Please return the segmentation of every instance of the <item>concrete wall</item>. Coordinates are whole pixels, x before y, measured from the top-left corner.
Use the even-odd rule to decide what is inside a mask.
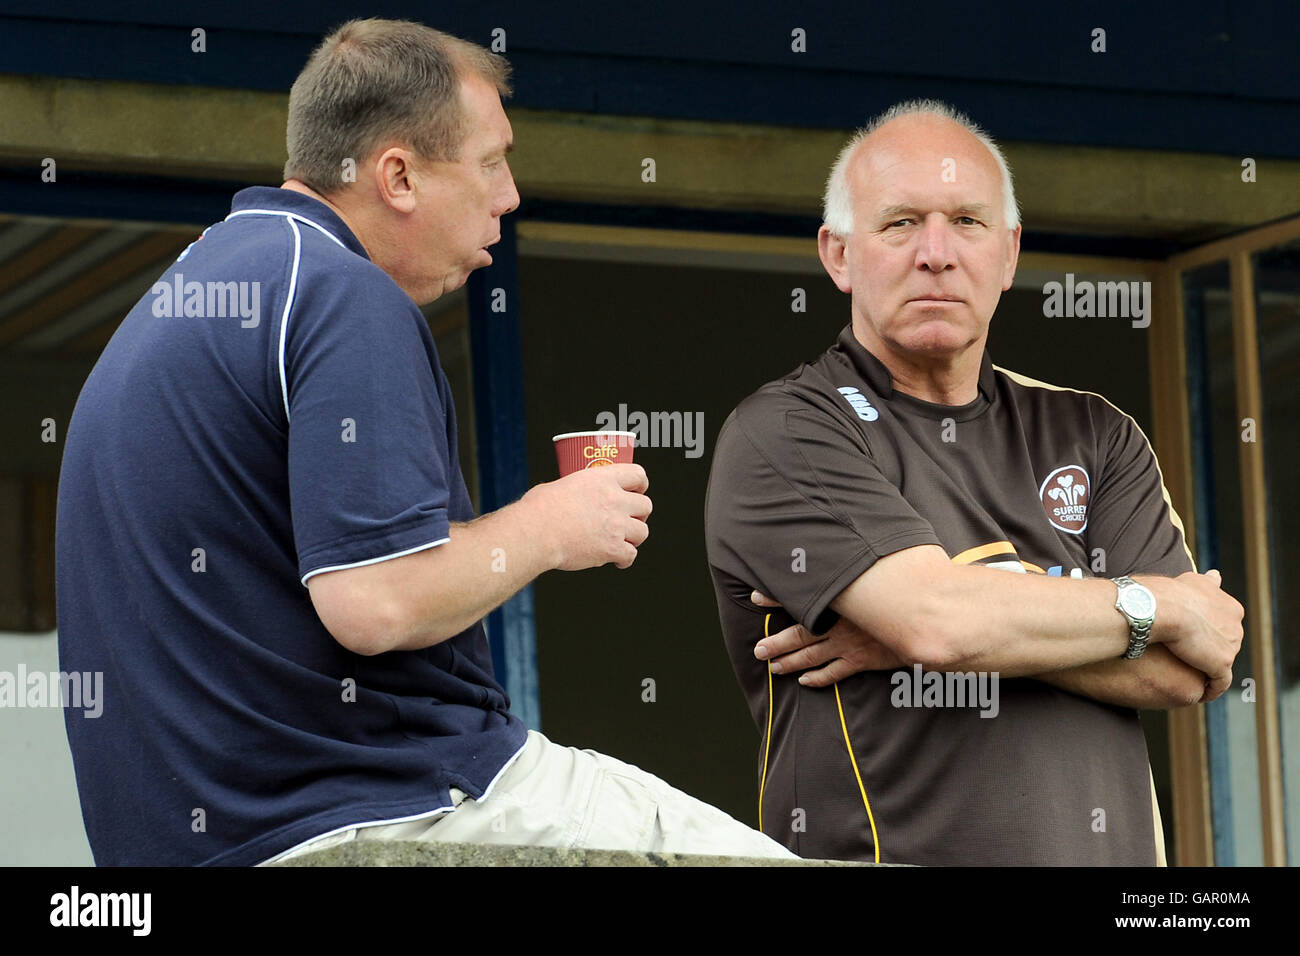
[[[0,824],[0,866],[89,866],[93,860],[82,822],[72,762],[60,707],[0,707]],[[29,674],[38,671],[48,674],[59,670],[56,632],[36,635],[0,632],[0,671],[16,675],[21,664]]]

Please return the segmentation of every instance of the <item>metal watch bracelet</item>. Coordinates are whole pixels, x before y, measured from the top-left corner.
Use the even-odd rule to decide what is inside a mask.
[[[1117,598],[1115,606],[1124,616],[1129,624],[1129,643],[1125,652],[1121,655],[1121,659],[1132,660],[1140,657],[1148,645],[1153,625],[1156,607],[1154,598],[1149,589],[1125,575],[1112,579],[1117,587]],[[1125,605],[1134,603],[1138,605],[1134,610]]]

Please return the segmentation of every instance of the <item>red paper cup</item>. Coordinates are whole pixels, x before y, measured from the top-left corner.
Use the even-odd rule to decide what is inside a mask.
[[[553,437],[561,478],[576,471],[620,463],[632,463],[636,433],[623,431],[590,431],[559,434]]]

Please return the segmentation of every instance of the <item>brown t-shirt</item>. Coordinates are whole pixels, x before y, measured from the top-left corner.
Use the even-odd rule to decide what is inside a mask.
[[[769,748],[769,671],[751,652],[764,633],[765,611],[748,600],[755,587],[783,603],[769,624],[772,634],[796,620],[818,634],[835,623],[830,601],[883,555],[920,544],[940,544],[954,562],[1065,576],[1176,575],[1194,568],[1150,446],[1135,422],[1098,395],[1050,386],[995,367],[984,353],[977,399],[965,406],[935,405],[893,390],[889,371],[845,329],[833,349],[745,399],[723,425],[715,448],[706,509],[707,545],[726,645],[759,732],[763,830],[804,857],[872,860],[875,844],[866,806],[869,802],[882,861],[933,865],[1156,864],[1148,756],[1136,711],[1092,701],[1030,678],[997,680],[996,708],[977,702],[975,681],[953,682],[926,698],[936,679],[912,669],[859,673],[825,689],[804,688],[794,675],[773,675]]]

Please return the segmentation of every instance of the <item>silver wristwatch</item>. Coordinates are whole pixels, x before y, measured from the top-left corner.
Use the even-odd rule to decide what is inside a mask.
[[[1125,617],[1129,624],[1129,646],[1121,658],[1131,660],[1140,657],[1147,647],[1156,611],[1156,599],[1148,588],[1126,576],[1122,576],[1112,579],[1119,589],[1115,606]]]

